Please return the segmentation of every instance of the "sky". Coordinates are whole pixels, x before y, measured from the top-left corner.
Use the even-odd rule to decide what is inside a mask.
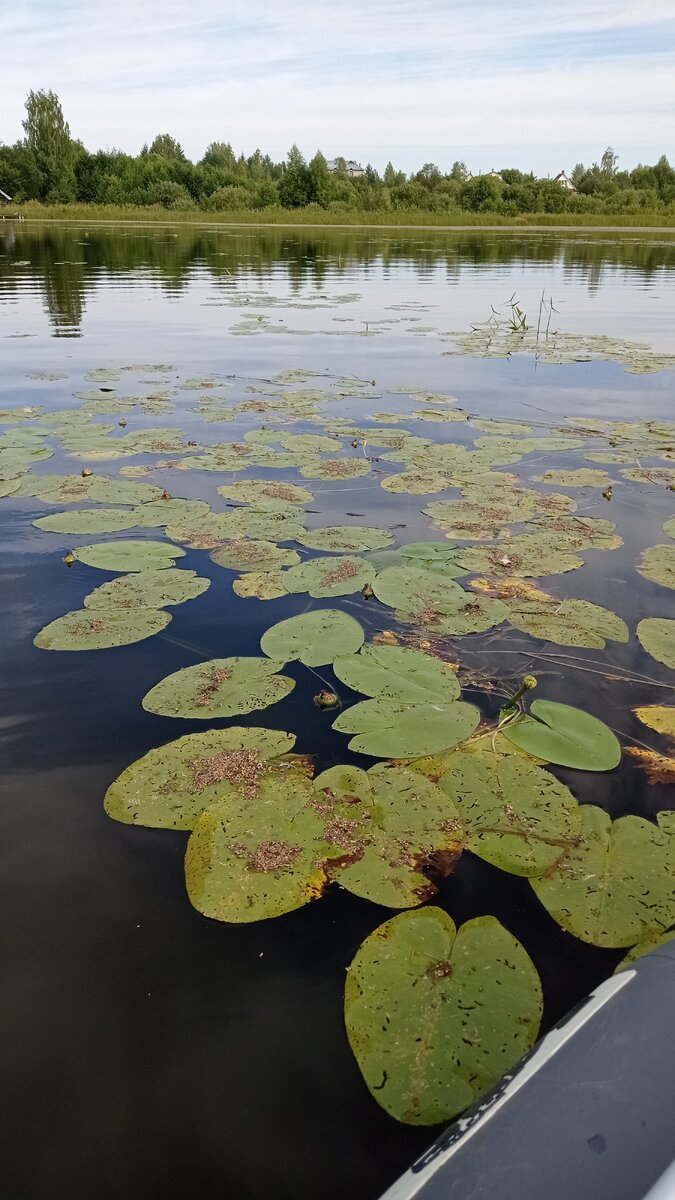
[[[664,152],[675,164],[675,0],[176,0],[0,0],[0,36],[3,66],[0,141],[11,143],[22,136],[23,103],[29,89],[52,88],[60,97],[72,134],[91,149],[116,147],[134,154],[158,132],[170,132],[196,161],[211,140],[230,141],[236,152],[250,153],[257,147],[281,159],[294,141],[310,157],[318,147],[329,158],[342,154],[383,169],[388,160],[410,172],[431,161],[445,170],[462,158],[474,173],[511,165],[543,175],[598,160],[608,144],[619,153],[619,168],[656,160]]]

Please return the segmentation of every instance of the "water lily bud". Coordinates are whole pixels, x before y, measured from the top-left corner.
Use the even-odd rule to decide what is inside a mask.
[[[121,418],[118,422],[119,427],[126,427],[127,425],[127,421],[125,418]]]
[[[333,709],[339,706],[340,702],[339,696],[334,692],[327,689],[322,689],[314,698],[314,702],[317,707],[321,709]]]
[[[526,690],[531,690],[537,687],[537,681],[535,677],[530,675],[528,675],[523,678],[523,688]]]
[[[72,565],[77,561],[75,555],[70,551],[64,556],[63,560],[64,564],[70,567]]]
[[[84,467],[81,472],[81,476],[86,478],[92,476],[93,472],[90,468]]]

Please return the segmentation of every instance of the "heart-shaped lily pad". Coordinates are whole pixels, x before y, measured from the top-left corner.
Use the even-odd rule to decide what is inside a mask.
[[[552,763],[587,771],[607,771],[617,766],[621,757],[621,746],[613,732],[599,719],[575,707],[551,701],[537,700],[531,704],[531,716],[522,715],[503,727],[504,736],[527,753]]]
[[[482,741],[473,746],[456,750],[444,757],[444,772],[438,783],[457,807],[465,827],[467,848],[496,866],[516,875],[540,876],[559,859],[562,852],[573,845],[581,826],[581,809],[569,789],[551,774],[527,758],[516,753],[504,754],[495,750],[490,743]]]
[[[134,573],[119,577],[100,586],[86,596],[83,602],[86,608],[100,610],[120,611],[142,608],[161,608],[186,602],[204,593],[210,586],[211,582],[208,578],[198,577],[195,571],[169,568]]]
[[[175,559],[184,556],[184,550],[167,542],[137,539],[128,539],[103,542],[79,547],[72,552],[77,560],[93,567],[110,571],[131,572],[162,569],[166,567],[173,567]]]
[[[232,588],[236,595],[242,598],[255,598],[261,600],[271,600],[280,598],[288,594],[285,585],[285,571],[269,570],[271,571],[249,571],[233,581]]]
[[[651,933],[661,933],[675,923],[675,890],[672,883],[675,870],[675,831],[666,818],[670,814],[659,814],[659,826],[636,816],[625,816],[613,822],[603,810],[593,805],[583,805],[581,809],[582,825],[578,840],[541,879],[531,881],[536,894],[554,919],[566,930],[582,940],[601,947],[619,947],[632,945]]]
[[[243,503],[250,503],[263,508],[266,502],[302,505],[309,503],[314,499],[313,493],[307,489],[293,483],[277,482],[270,480],[246,480],[217,488],[218,493],[226,499]]]
[[[219,565],[230,570],[260,572],[277,571],[286,566],[294,566],[300,562],[300,557],[297,552],[291,549],[278,547],[274,542],[245,538],[234,540],[212,552],[211,559]]]
[[[451,918],[440,908],[429,907],[390,918],[364,941],[349,968],[345,991],[345,1019],[350,1044],[371,1094],[390,1115],[408,1124],[433,1125],[450,1120],[498,1082],[536,1041],[543,1009],[542,990],[536,969],[520,943],[495,918],[487,916],[468,921],[457,930]]]
[[[380,697],[361,702],[342,712],[333,725],[338,732],[353,734],[348,747],[353,751],[381,758],[404,759],[430,755],[457,745],[471,735],[479,723],[480,713],[473,705],[460,701],[434,702],[409,704],[384,697]]]
[[[171,620],[171,615],[161,610],[144,608],[133,611],[113,612],[83,609],[70,612],[48,624],[34,637],[34,644],[41,649],[52,650],[96,650],[126,645],[142,640],[162,630]]]
[[[448,486],[448,478],[438,472],[420,469],[405,471],[395,475],[389,475],[381,481],[381,486],[384,490],[394,493],[417,495],[425,495],[437,493],[445,490]]]
[[[49,515],[35,520],[32,524],[37,528],[51,532],[76,535],[116,532],[135,527],[141,523],[133,511],[121,509],[91,508],[93,509],[77,509]]]
[[[374,566],[365,559],[347,556],[341,557],[331,556],[303,563],[284,572],[284,585],[287,592],[291,594],[305,592],[315,598],[328,598],[351,594],[360,591],[375,578],[376,571]]]
[[[639,622],[637,629],[638,639],[643,647],[653,658],[671,668],[675,669],[675,620],[663,618],[646,618]]]
[[[139,505],[149,502],[162,500],[163,489],[153,484],[141,483],[132,483],[125,480],[102,478],[93,476],[89,493],[90,499],[100,503],[112,505]]]
[[[355,655],[337,658],[333,665],[334,674],[353,690],[371,697],[383,697],[408,704],[413,703],[423,703],[432,700],[443,704],[457,699],[460,694],[460,686],[456,676],[446,663],[419,650],[404,647],[380,645],[366,645]]]
[[[204,719],[222,718],[260,710],[274,704],[292,691],[295,685],[294,681],[277,673],[283,664],[266,658],[244,657],[234,657],[214,660],[174,672],[155,685],[144,697],[142,703],[145,710],[165,716]]]
[[[548,601],[526,600],[515,600],[508,603],[509,621],[514,627],[535,637],[565,645],[602,649],[606,646],[605,638],[627,643],[629,636],[628,626],[617,614],[587,601],[571,599],[560,601],[552,597]]]
[[[657,545],[646,548],[643,552],[637,569],[642,576],[662,586],[675,589],[675,546],[665,545]]]
[[[433,570],[427,570],[426,566],[406,565],[415,560],[407,560],[404,566],[387,568],[376,576],[372,586],[376,596],[384,603],[396,607],[396,620],[413,623],[432,632],[461,636],[486,630],[504,621],[507,610],[501,601],[468,593],[454,581],[445,570],[437,571],[432,560]]]
[[[110,786],[105,796],[105,808],[109,816],[120,822],[159,828],[192,829],[199,814],[213,802],[227,795],[238,795],[250,803],[256,797],[262,780],[276,781],[296,771],[296,756],[289,755],[295,741],[294,735],[281,731],[258,728],[233,727],[226,730],[212,730],[188,735],[150,751],[126,768]]]
[[[372,469],[370,461],[365,458],[325,458],[307,456],[300,469],[300,474],[303,478],[312,479],[337,480],[348,480],[369,474]]]
[[[364,631],[358,622],[347,614],[335,609],[322,609],[295,616],[279,622],[268,629],[261,639],[261,648],[267,656],[280,662],[287,662],[298,659],[307,666],[318,666],[332,663],[338,656],[356,652],[364,642]]]
[[[394,537],[386,530],[357,526],[337,526],[302,532],[297,540],[303,545],[309,548],[337,553],[346,553],[382,549],[392,545]]]

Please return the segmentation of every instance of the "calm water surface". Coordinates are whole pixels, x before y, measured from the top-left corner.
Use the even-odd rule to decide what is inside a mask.
[[[139,700],[164,675],[202,659],[257,652],[265,628],[305,607],[306,595],[266,603],[234,597],[228,575],[203,552],[189,551],[182,564],[214,579],[209,592],[173,612],[167,632],[128,647],[85,654],[47,654],[32,646],[36,630],[81,603],[84,593],[111,576],[89,568],[67,571],[60,560],[75,539],[34,530],[31,521],[55,507],[10,497],[0,501],[3,589],[0,694],[3,1003],[4,1185],[11,1200],[258,1200],[263,1199],[375,1200],[434,1133],[397,1125],[371,1100],[349,1050],[341,1016],[345,970],[362,939],[390,914],[335,887],[319,902],[278,920],[238,928],[205,920],[187,903],[181,871],[186,835],[121,826],[103,815],[104,790],[122,769],[149,749],[200,726],[146,714]],[[535,322],[542,290],[554,298],[559,328],[635,339],[675,353],[675,238],[630,235],[466,234],[16,226],[0,226],[0,380],[3,405],[43,404],[50,410],[71,406],[88,370],[141,362],[170,364],[170,388],[189,378],[219,377],[228,402],[248,398],[247,388],[293,367],[374,381],[372,399],[344,397],[329,412],[363,421],[371,410],[411,410],[405,387],[452,393],[471,414],[517,417],[545,429],[566,416],[673,418],[674,373],[631,375],[612,362],[547,367],[526,356],[492,361],[446,356],[445,333],[482,321],[514,295]],[[542,653],[568,653],[513,632],[470,639],[460,650],[472,667],[508,682],[535,668],[543,695],[593,710],[630,741],[647,732],[629,714],[632,704],[672,701],[672,691],[621,681],[622,672],[641,672],[667,685],[669,672],[644,654],[634,637],[603,652],[569,651],[583,662],[561,665]],[[563,932],[536,901],[526,880],[504,875],[466,854],[437,899],[457,921],[493,913],[524,943],[542,976],[548,1026],[613,969],[623,952],[594,950]],[[633,567],[641,548],[664,540],[659,527],[675,508],[671,491],[639,486],[618,488],[610,506],[595,491],[578,494],[580,511],[616,520],[625,545],[611,554],[590,553],[582,570],[543,581],[548,590],[610,605],[634,628],[642,616],[674,616],[672,592],[639,578]],[[317,498],[310,524],[360,523],[394,528],[403,542],[430,535],[424,497],[388,495],[370,476],[344,485],[309,483]],[[298,751],[318,754],[320,769],[351,757],[310,699],[318,681],[292,663],[297,688],[279,708],[230,722],[274,725],[298,733]],[[652,816],[669,802],[631,763],[608,776],[558,770],[579,797],[619,814]],[[260,422],[254,413],[226,426],[206,425],[191,410],[200,393],[176,387],[170,418],[134,417],[134,428],[173,423],[197,440],[232,440]],[[230,476],[167,472],[160,479],[175,495],[202,496],[223,510],[215,488]],[[343,604],[372,632],[393,625],[392,612],[348,596]],[[530,455],[513,469],[527,478],[560,463],[555,456]],[[438,439],[471,441],[478,431],[452,424],[430,430]],[[59,452],[36,470],[79,470],[82,464]],[[122,394],[146,394],[154,389],[136,375],[117,386]],[[478,690],[471,698],[493,716],[500,700]],[[35,371],[67,374],[51,383],[28,378]],[[430,426],[411,419],[404,427],[427,436]]]

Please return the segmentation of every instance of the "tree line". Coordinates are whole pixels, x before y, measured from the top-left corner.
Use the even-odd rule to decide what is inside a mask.
[[[318,151],[308,162],[295,144],[281,163],[258,150],[249,156],[235,154],[230,143],[213,141],[196,164],[189,160],[177,140],[167,133],[158,135],[135,156],[116,150],[89,151],[72,137],[59,100],[51,90],[28,93],[23,138],[12,145],[0,144],[0,187],[17,202],[78,203],[123,206],[157,206],[176,211],[198,210],[228,212],[316,206],[334,213],[418,210],[448,215],[459,211],[486,212],[511,216],[528,213],[661,213],[666,217],[675,217],[675,170],[663,155],[654,166],[640,165],[629,171],[619,169],[616,153],[609,146],[598,163],[587,166],[579,162],[569,174],[577,192],[565,190],[558,181],[503,167],[496,173],[472,176],[462,161],[456,161],[447,173],[431,162],[409,175],[389,163],[382,174],[367,164],[363,176],[349,177],[344,159],[336,160],[338,169],[329,171],[326,158]]]

